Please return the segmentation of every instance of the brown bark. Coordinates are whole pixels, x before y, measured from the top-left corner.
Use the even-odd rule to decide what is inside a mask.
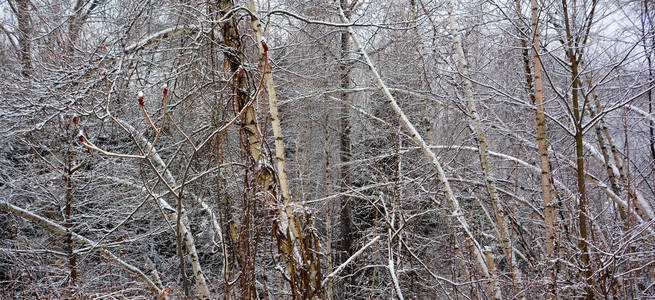
[[[579,90],[581,89],[579,75],[579,68],[581,65],[583,47],[586,40],[586,36],[581,40],[581,45],[574,41],[573,32],[568,11],[567,0],[561,0],[564,18],[566,38],[566,50],[570,65],[571,78],[571,97],[575,130],[575,136],[577,183],[579,200],[578,201],[578,224],[580,237],[578,241],[578,246],[581,252],[582,274],[586,283],[585,290],[587,299],[594,299],[594,294],[592,288],[594,284],[592,278],[588,242],[589,241],[588,222],[586,213],[587,199],[584,170],[583,133],[582,122],[583,112],[579,97]],[[582,28],[588,34],[593,16],[593,8],[586,28]]]
[[[236,22],[230,18],[228,21],[221,23],[220,29],[224,44],[228,46],[228,50],[223,52],[231,71],[235,75],[233,79],[233,90],[235,94],[235,110],[238,112],[244,110],[240,125],[247,138],[247,149],[256,166],[266,159],[262,155],[262,142],[255,113],[250,102],[246,73],[242,66],[241,42]],[[242,220],[238,227],[236,221],[231,219],[230,226],[231,240],[234,247],[237,261],[243,273],[240,277],[241,293],[240,298],[250,299],[254,294],[254,282],[250,285],[248,281],[249,277],[246,268],[248,264],[247,260],[248,245],[247,237],[241,235],[242,231],[239,227],[243,228],[247,226],[247,220]],[[272,189],[274,184],[272,177],[273,173],[267,164],[261,164],[262,167],[256,170],[257,182],[266,190]],[[219,5],[221,17],[233,7],[231,1],[220,1]],[[267,192],[265,197],[269,197]]]
[[[290,284],[293,299],[309,299],[323,295],[320,277],[320,263],[317,238],[309,231],[301,232],[300,218],[294,210],[294,206],[291,201],[288,183],[285,171],[284,150],[283,139],[277,109],[277,103],[271,70],[268,64],[268,47],[263,40],[263,33],[259,21],[255,15],[251,15],[252,25],[256,35],[263,72],[260,84],[265,83],[269,101],[269,109],[275,140],[277,173],[270,164],[271,156],[264,148],[262,137],[258,127],[255,110],[252,105],[258,96],[257,92],[252,100],[249,96],[245,71],[242,66],[244,59],[241,50],[240,36],[234,17],[220,24],[220,29],[225,45],[229,48],[223,53],[234,76],[233,83],[237,111],[244,111],[241,126],[247,138],[247,151],[256,165],[256,174],[259,186],[262,190],[264,200],[271,212],[273,226],[272,233],[277,243],[278,250],[286,268],[284,276]],[[231,0],[220,0],[218,4],[220,10],[218,15],[223,16],[235,6]],[[252,14],[256,13],[254,2],[250,0],[247,5]]]
[[[349,105],[349,98],[346,92],[340,93],[341,106],[340,133],[339,137],[340,143],[340,158],[341,166],[339,170],[340,176],[339,186],[342,194],[341,201],[340,219],[341,237],[340,246],[341,262],[345,261],[354,252],[353,245],[354,236],[352,218],[352,203],[347,195],[345,195],[352,184],[352,177],[350,165],[351,155],[351,140],[350,133],[351,129]],[[350,77],[347,59],[350,51],[350,34],[348,30],[342,30],[340,40],[340,62],[339,66],[340,74],[340,88],[344,90],[349,89],[350,83]],[[350,18],[351,11],[347,0],[340,0],[340,5],[344,12],[347,18]],[[349,267],[347,272],[352,268]]]
[[[9,2],[16,16],[18,23],[18,41],[20,49],[19,58],[22,65],[22,75],[26,77],[31,77],[33,71],[31,59],[31,44],[32,22],[28,7],[29,3],[29,0],[14,0]]]
[[[70,272],[71,285],[74,285],[77,278],[76,255],[74,253],[74,244],[72,236],[72,218],[73,192],[73,182],[72,177],[75,170],[73,169],[74,155],[70,148],[69,144],[65,156],[65,171],[64,179],[66,191],[64,213],[64,225],[68,232],[66,238],[66,250],[68,255]],[[66,50],[68,56],[73,55],[74,42],[78,39],[82,25],[85,23],[89,13],[99,4],[98,0],[94,2],[87,12],[82,10],[85,1],[78,0],[74,8],[75,13],[71,18],[69,25],[69,30],[68,34],[69,40]]]
[[[72,233],[72,225],[71,214],[73,198],[73,189],[72,176],[74,172],[72,164],[73,156],[69,148],[66,155],[66,163],[64,173],[64,179],[66,191],[64,214],[64,226],[67,230],[66,239],[66,244],[65,248],[69,259],[70,277],[70,284],[74,286],[77,279],[76,256],[74,252],[74,245]]]
[[[525,23],[521,10],[521,5],[519,0],[515,0],[515,6],[519,22],[518,26],[519,28],[521,51],[522,49],[522,55],[524,71],[524,75],[528,92],[532,104],[536,104],[536,98],[533,87],[532,70],[530,63],[530,50],[532,47],[532,39],[530,45],[528,45],[528,27]],[[534,20],[532,20],[531,24],[534,24]],[[537,16],[536,16],[538,21],[538,14]]]

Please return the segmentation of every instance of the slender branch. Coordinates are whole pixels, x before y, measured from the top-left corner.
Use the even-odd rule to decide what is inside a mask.
[[[351,256],[343,263],[341,264],[334,270],[328,275],[324,278],[321,284],[323,286],[330,281],[337,275],[346,268],[346,266],[356,259],[359,256],[368,248],[372,245],[378,240],[380,239],[380,236],[377,236],[374,238],[356,252]]]
[[[124,261],[109,251],[104,247],[94,247],[94,242],[87,238],[69,230],[49,219],[42,217],[20,207],[12,205],[3,198],[0,202],[0,209],[10,212],[39,225],[43,228],[59,235],[71,235],[75,242],[93,247],[97,252],[110,258],[125,270],[139,278],[151,291],[155,296],[160,296],[164,289],[154,282],[138,268]]]

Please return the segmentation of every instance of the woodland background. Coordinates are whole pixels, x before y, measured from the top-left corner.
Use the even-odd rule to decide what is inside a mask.
[[[420,0],[398,1],[344,0],[206,1],[0,0],[0,298],[62,299],[313,299],[500,299],[569,298],[638,299],[655,297],[655,116],[653,112],[655,41],[655,3],[647,0]]]

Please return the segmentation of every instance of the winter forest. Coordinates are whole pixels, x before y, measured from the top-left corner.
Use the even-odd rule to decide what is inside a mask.
[[[1,0],[0,11],[0,299],[634,299],[655,298],[655,2],[648,0],[338,0]]]

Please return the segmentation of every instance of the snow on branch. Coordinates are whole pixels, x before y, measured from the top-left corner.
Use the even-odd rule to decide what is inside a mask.
[[[332,280],[332,279],[346,268],[346,266],[356,259],[359,256],[368,248],[372,245],[378,240],[380,239],[380,236],[378,235],[361,248],[355,253],[351,256],[343,263],[337,267],[337,268],[324,278],[321,284],[321,286],[325,286],[328,281]]]
[[[65,235],[70,234],[76,242],[89,246],[94,246],[95,243],[91,240],[72,231],[56,223],[51,220],[33,213],[20,207],[12,205],[3,199],[0,202],[0,209],[13,213],[40,226],[49,231],[59,235]],[[151,291],[158,296],[163,294],[163,289],[156,284],[138,268],[120,259],[104,247],[93,248],[102,255],[103,255],[112,259],[120,266],[130,273],[136,275],[142,282],[146,284]]]

